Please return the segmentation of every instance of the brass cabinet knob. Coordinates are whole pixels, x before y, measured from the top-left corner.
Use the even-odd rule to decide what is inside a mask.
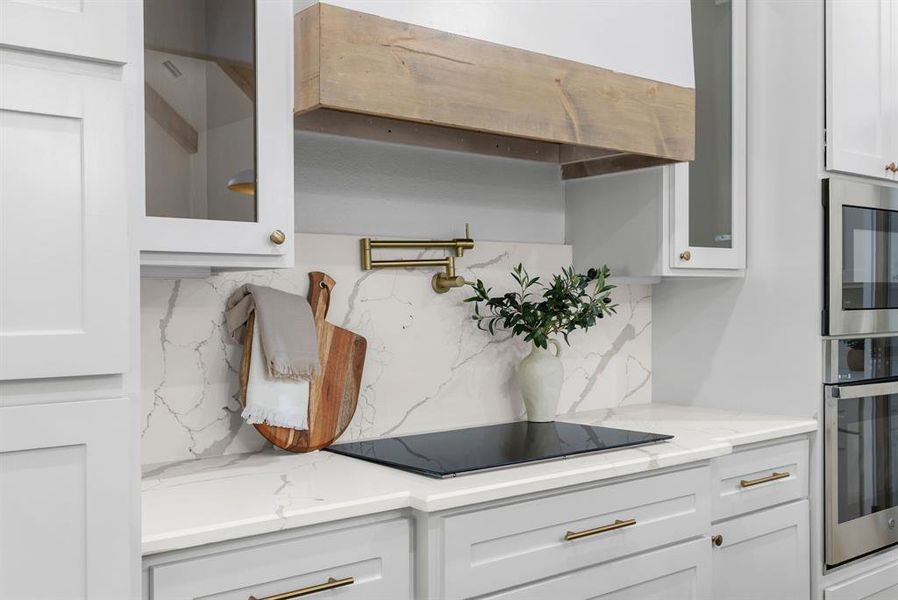
[[[274,244],[279,245],[283,244],[286,240],[286,236],[283,231],[278,229],[274,231],[270,234],[270,239]]]
[[[722,545],[723,541],[723,539],[722,535],[718,534],[711,537],[711,541],[713,545],[718,547]]]
[[[898,165],[894,162],[892,162],[885,166],[885,169],[894,173],[898,172]]]
[[[688,250],[684,250],[686,251],[681,252],[679,256],[680,259],[684,261],[690,261],[691,259],[691,252]]]

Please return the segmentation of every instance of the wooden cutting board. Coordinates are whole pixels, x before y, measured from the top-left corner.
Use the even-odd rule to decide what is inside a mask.
[[[312,379],[309,386],[308,429],[302,430],[258,424],[254,425],[261,435],[277,447],[294,452],[308,452],[328,446],[345,431],[356,409],[367,345],[366,338],[326,321],[331,292],[336,282],[323,272],[311,272],[308,299],[313,311],[318,338],[318,347],[321,365],[321,373]],[[252,345],[255,317],[254,313],[247,322],[240,372],[240,403],[245,406],[252,354]]]

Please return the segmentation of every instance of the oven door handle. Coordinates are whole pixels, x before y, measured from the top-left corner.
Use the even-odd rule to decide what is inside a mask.
[[[826,392],[827,398],[836,399],[849,399],[876,396],[882,396],[894,394],[898,394],[898,381],[887,381],[878,383],[846,385],[832,385],[826,386]]]

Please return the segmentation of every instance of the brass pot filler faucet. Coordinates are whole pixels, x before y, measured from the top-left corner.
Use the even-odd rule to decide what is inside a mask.
[[[474,249],[474,242],[471,238],[469,224],[465,225],[465,237],[448,240],[372,240],[368,238],[361,239],[361,254],[362,270],[384,268],[443,267],[445,272],[436,273],[432,278],[432,289],[438,293],[444,293],[452,289],[464,286],[466,282],[462,276],[456,274],[455,265],[455,257],[463,257],[465,250]],[[379,248],[415,248],[420,249],[445,248],[453,250],[454,254],[443,258],[435,259],[372,260],[372,249]]]

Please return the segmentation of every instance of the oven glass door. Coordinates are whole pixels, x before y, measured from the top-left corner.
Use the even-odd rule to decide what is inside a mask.
[[[898,189],[840,180],[830,180],[827,238],[829,267],[827,271],[829,292],[826,303],[830,314],[828,335],[865,334],[898,332]]]
[[[842,207],[842,247],[841,310],[865,310],[898,309],[898,212],[847,205]]]
[[[834,565],[898,541],[896,522],[898,515],[898,382],[849,386],[831,386],[827,396],[826,460],[827,564]]]

